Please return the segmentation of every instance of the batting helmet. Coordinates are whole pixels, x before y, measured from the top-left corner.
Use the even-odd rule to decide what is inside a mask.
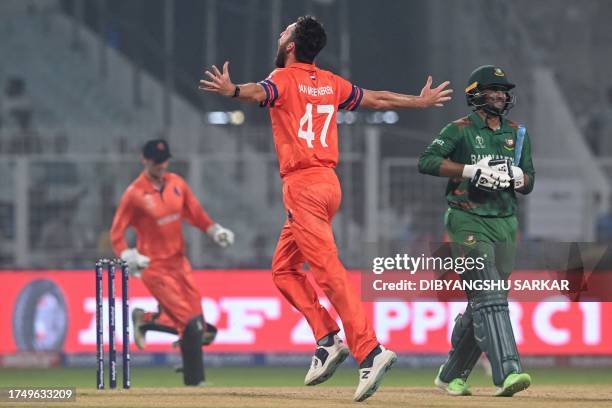
[[[468,85],[465,90],[467,102],[468,106],[472,106],[475,110],[481,109],[490,114],[498,116],[505,116],[515,104],[515,97],[510,91],[516,86],[509,81],[505,73],[501,68],[490,65],[485,65],[477,68],[471,74],[468,81]],[[499,109],[492,105],[487,103],[483,91],[487,89],[503,90],[506,94],[506,102],[503,108]]]

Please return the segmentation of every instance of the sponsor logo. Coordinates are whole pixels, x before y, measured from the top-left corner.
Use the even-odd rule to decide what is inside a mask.
[[[196,286],[206,288],[205,295],[201,300],[209,323],[217,326],[219,330],[216,342],[211,346],[218,355],[228,356],[227,362],[247,364],[285,364],[313,351],[313,335],[306,319],[285,300],[269,277],[270,272],[266,270],[194,270],[192,275]],[[26,364],[15,339],[18,325],[13,325],[9,314],[17,309],[17,299],[28,284],[43,277],[56,283],[70,308],[69,324],[62,348],[62,359],[42,357],[39,352],[27,362],[38,365],[90,365],[92,357],[82,358],[96,351],[96,302],[88,271],[46,270],[3,271],[0,275],[0,310],[6,311],[0,324],[0,366],[11,361],[12,365]],[[579,354],[600,356],[612,354],[612,302],[553,302],[545,300],[531,302],[511,301],[510,313],[518,330],[517,343],[522,352],[535,355]],[[449,302],[409,301],[403,300],[392,302],[364,302],[364,308],[376,330],[379,341],[395,351],[406,353],[443,354],[449,350],[454,317],[465,310],[465,302]],[[163,356],[167,353],[177,353],[171,346],[176,337],[159,332],[147,332],[147,351],[134,350],[133,358],[155,364],[168,361]],[[130,306],[157,311],[157,302],[139,278],[130,281]],[[543,278],[541,272],[518,270],[513,271],[512,279],[531,280]],[[349,270],[347,274],[353,286],[361,287],[367,274]],[[321,295],[320,302],[336,318],[328,299]],[[265,358],[253,358],[252,353],[268,353]],[[121,313],[117,314],[117,325],[121,325]],[[103,308],[107,308],[106,295]],[[359,379],[364,371],[359,370]],[[600,357],[588,357],[592,360]]]
[[[178,187],[176,185],[173,189],[174,193],[178,196],[182,195],[181,194],[181,193]]]
[[[175,213],[163,217],[158,219],[157,221],[157,225],[162,226],[178,220],[180,220],[181,213]]]
[[[432,144],[437,144],[441,146],[444,146],[444,141],[440,139],[437,138],[433,140]]]

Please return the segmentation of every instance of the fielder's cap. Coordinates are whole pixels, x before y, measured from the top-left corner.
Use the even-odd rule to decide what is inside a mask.
[[[515,87],[515,84],[511,83],[508,79],[505,72],[501,68],[491,65],[485,65],[477,68],[472,72],[468,80],[466,91],[468,93],[477,88],[481,90],[495,86],[499,86],[509,90]]]
[[[148,140],[143,147],[142,153],[144,158],[154,161],[156,163],[161,163],[167,160],[172,157],[170,151],[169,146],[167,141],[162,139]]]

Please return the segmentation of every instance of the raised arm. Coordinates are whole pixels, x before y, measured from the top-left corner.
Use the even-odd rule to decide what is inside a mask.
[[[223,72],[220,72],[214,64],[210,71],[206,69],[205,73],[208,79],[200,79],[198,88],[205,91],[212,92],[228,97],[232,97],[249,102],[260,103],[266,100],[266,92],[260,84],[254,83],[248,83],[237,85],[232,82],[229,73],[229,63],[227,60],[223,66]]]
[[[362,107],[378,110],[405,108],[426,108],[434,106],[438,107],[442,107],[444,103],[451,99],[450,94],[453,92],[452,89],[444,89],[450,84],[449,80],[444,82],[435,88],[431,88],[432,82],[432,77],[428,76],[426,83],[419,96],[401,94],[388,91],[376,91],[364,89],[364,95],[360,105]]]

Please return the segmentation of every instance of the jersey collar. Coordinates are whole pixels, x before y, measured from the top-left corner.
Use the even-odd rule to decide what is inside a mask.
[[[473,111],[469,116],[470,120],[480,129],[488,128],[488,127],[485,122],[477,112]]]
[[[511,132],[511,127],[510,129],[508,120],[503,117],[501,117],[500,129],[494,131],[490,129],[486,123],[477,112],[474,111],[468,116],[472,122],[480,129],[488,129],[494,132],[500,132],[498,131],[507,132]]]
[[[311,64],[298,62],[295,62],[287,66],[287,68],[295,68],[304,70],[309,71],[316,69],[316,67],[314,63]]]
[[[160,191],[154,186],[154,185],[150,178],[147,176],[146,171],[143,170],[140,175],[139,178],[139,183],[144,191],[152,193]],[[164,179],[164,186],[167,186],[168,180],[168,172],[166,172],[163,177]]]

